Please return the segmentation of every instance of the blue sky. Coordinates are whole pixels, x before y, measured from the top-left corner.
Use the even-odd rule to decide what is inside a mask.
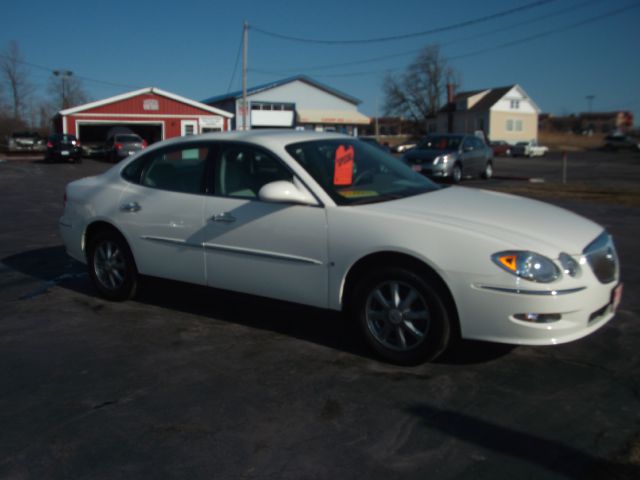
[[[0,50],[12,40],[17,41],[25,60],[41,67],[70,70],[83,79],[84,86],[92,99],[100,99],[141,87],[154,86],[198,100],[241,88],[240,63],[233,77],[244,20],[250,24],[248,86],[255,85],[302,73],[362,100],[361,111],[369,115],[376,115],[376,104],[383,106],[382,83],[385,73],[400,73],[415,58],[415,52],[426,45],[440,44],[442,53],[461,74],[463,91],[519,83],[545,113],[566,114],[588,110],[587,95],[593,95],[593,111],[628,109],[634,112],[636,125],[640,125],[640,0],[557,0],[511,15],[433,34],[393,41],[358,44],[327,45],[288,41],[260,33],[257,29],[297,37],[331,40],[367,39],[402,35],[462,23],[528,4],[535,0],[435,1],[428,0],[364,1],[359,0],[289,1],[119,1],[102,2],[32,0],[5,4],[0,27]],[[51,73],[42,68],[29,67],[30,78],[43,96]],[[390,58],[354,65],[349,63],[385,56]],[[317,68],[337,64],[348,64],[330,68]],[[611,12],[631,7],[615,15]],[[504,48],[500,46],[526,40]]]

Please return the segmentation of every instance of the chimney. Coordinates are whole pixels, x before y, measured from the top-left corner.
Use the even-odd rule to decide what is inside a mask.
[[[453,125],[454,121],[453,114],[453,110],[455,109],[454,98],[454,85],[449,83],[447,86],[447,133],[453,133]]]

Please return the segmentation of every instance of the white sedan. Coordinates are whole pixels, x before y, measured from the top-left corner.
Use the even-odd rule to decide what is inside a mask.
[[[530,157],[539,156],[544,156],[550,149],[546,146],[538,144],[537,140],[531,140],[529,141],[517,142],[511,149],[512,156],[526,156]]]
[[[618,260],[611,236],[597,224],[563,209],[519,197],[460,187],[441,188],[384,152],[345,135],[265,130],[184,137],[159,143],[123,161],[101,175],[72,182],[66,187],[66,205],[58,225],[69,255],[87,265],[96,289],[109,300],[131,299],[142,276],[155,276],[347,312],[356,320],[368,344],[387,361],[412,365],[435,358],[457,337],[527,345],[555,344],[582,338],[611,320],[621,295]]]

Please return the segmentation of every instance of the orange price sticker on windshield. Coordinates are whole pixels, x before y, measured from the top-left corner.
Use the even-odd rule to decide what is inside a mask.
[[[354,150],[352,145],[346,148],[341,144],[336,151],[335,155],[334,178],[333,182],[335,186],[342,186],[351,185],[353,180],[354,158]]]

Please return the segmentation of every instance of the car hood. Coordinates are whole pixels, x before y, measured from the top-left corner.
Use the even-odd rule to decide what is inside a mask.
[[[403,156],[406,160],[412,163],[419,163],[425,161],[432,161],[437,157],[442,155],[451,154],[455,154],[458,152],[450,150],[445,150],[423,149],[415,148],[408,152]]]
[[[505,243],[505,248],[524,249],[536,249],[540,254],[555,255],[564,252],[574,255],[580,254],[590,241],[602,232],[603,228],[590,220],[561,208],[542,202],[512,195],[489,191],[460,187],[450,187],[433,192],[397,200],[363,206],[373,213],[428,224],[430,229],[439,226],[448,227],[497,239]]]

